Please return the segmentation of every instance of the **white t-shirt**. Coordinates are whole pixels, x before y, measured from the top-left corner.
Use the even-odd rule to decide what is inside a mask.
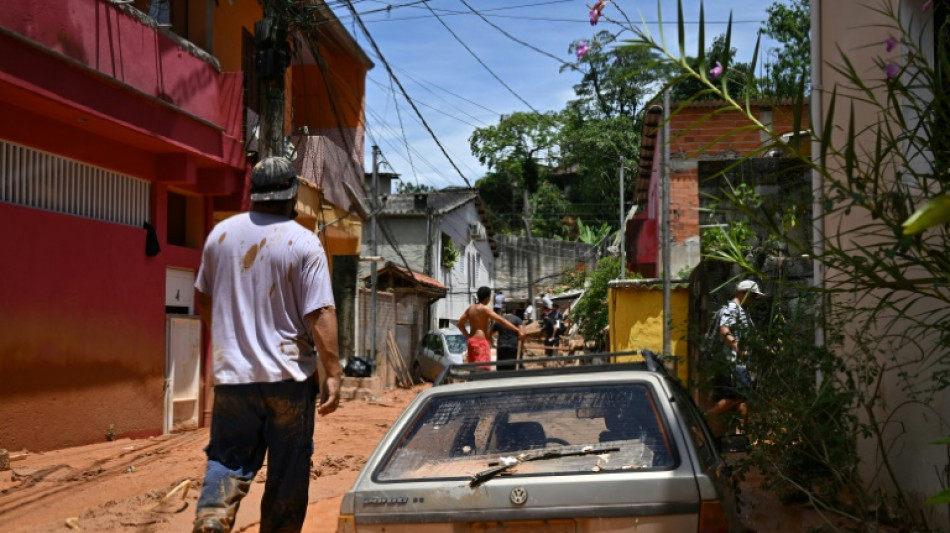
[[[532,305],[529,304],[525,309],[524,312],[524,318],[527,320],[533,319],[533,313],[534,309]]]
[[[214,385],[273,382],[291,379],[302,382],[315,372],[317,360],[305,315],[334,303],[326,256],[317,235],[285,217],[255,212],[236,215],[223,221],[213,228],[204,246],[201,265],[195,285],[197,290],[212,297],[212,336]]]
[[[505,297],[505,295],[501,293],[495,295],[494,300],[494,308],[496,309],[500,309],[504,307]]]

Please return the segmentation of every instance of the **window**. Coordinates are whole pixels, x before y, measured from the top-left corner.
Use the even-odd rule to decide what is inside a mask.
[[[388,459],[374,475],[378,481],[449,479],[467,479],[497,463],[500,456],[537,453],[552,448],[576,453],[551,460],[523,462],[511,475],[576,474],[604,475],[613,472],[629,472],[672,469],[675,465],[674,456],[666,427],[657,408],[652,388],[640,383],[571,386],[557,386],[524,390],[482,391],[432,398],[389,451]],[[602,452],[584,454],[584,449]],[[598,455],[609,454],[609,461]]]
[[[168,244],[196,249],[201,249],[203,245],[204,211],[203,198],[194,196],[188,196],[169,191],[167,197],[167,240]]]
[[[8,203],[108,222],[138,227],[150,221],[150,182],[99,168],[15,144],[0,141],[0,202]]]

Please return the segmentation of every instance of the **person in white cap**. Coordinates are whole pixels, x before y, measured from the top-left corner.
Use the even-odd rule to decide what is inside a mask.
[[[750,330],[753,326],[752,322],[746,311],[760,296],[764,296],[756,282],[751,280],[744,280],[737,284],[735,296],[723,306],[717,314],[724,358],[729,364],[729,370],[714,378],[714,388],[720,399],[707,413],[714,417],[734,409],[738,411],[744,418],[747,413],[747,394],[752,385],[752,380],[747,368],[748,356],[748,348],[741,344],[743,337],[747,337]]]

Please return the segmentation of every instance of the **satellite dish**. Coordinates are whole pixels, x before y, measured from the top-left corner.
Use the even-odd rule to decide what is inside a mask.
[[[365,204],[364,198],[358,196],[350,184],[344,181],[343,184],[347,195],[351,203],[350,210],[356,212],[361,218],[366,219],[370,218],[371,209]]]

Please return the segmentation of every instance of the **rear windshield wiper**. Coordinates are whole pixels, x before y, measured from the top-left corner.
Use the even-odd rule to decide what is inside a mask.
[[[469,483],[470,487],[474,488],[504,472],[524,462],[544,460],[570,456],[577,456],[606,453],[620,450],[617,446],[603,447],[586,446],[580,450],[574,449],[546,449],[534,454],[522,454],[516,457],[507,457],[503,458],[504,464],[477,473],[473,475]]]

